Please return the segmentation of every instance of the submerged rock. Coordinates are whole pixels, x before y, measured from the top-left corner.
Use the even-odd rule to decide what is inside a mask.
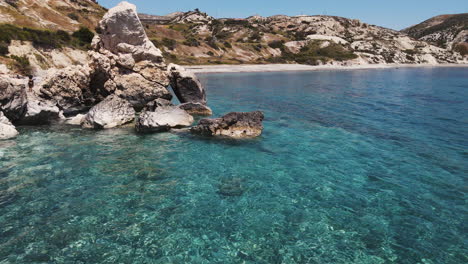
[[[110,95],[104,100],[100,103],[93,107],[83,119],[82,124],[81,124],[83,128],[87,128],[104,129],[112,128],[124,125],[129,123],[133,121],[135,117],[135,111],[130,103],[126,100],[122,99],[115,95]]]
[[[205,116],[211,116],[212,114],[212,109],[207,106],[203,104],[199,103],[189,102],[190,103],[185,103],[178,106],[180,108],[192,115]]]
[[[172,128],[179,128],[191,126],[194,121],[193,117],[183,110],[177,107],[173,106],[163,106],[157,108],[154,112],[146,111],[142,112],[136,122],[136,130],[141,133],[156,132],[162,132],[170,130]]]
[[[3,112],[0,111],[0,140],[5,139],[10,139],[16,137],[18,134],[18,132],[13,124],[9,121],[7,117],[4,116]]]
[[[262,122],[264,118],[263,112],[258,111],[252,112],[232,112],[220,118],[212,119],[201,119],[197,126],[191,128],[191,133],[207,136],[223,136],[235,138],[247,138],[260,136],[263,130]]]
[[[188,71],[184,68],[178,65],[174,64],[169,64],[168,68],[168,72],[171,86],[174,92],[181,103],[194,102],[204,104],[206,104],[206,94],[205,90],[198,79],[193,72]]]
[[[224,196],[240,196],[245,192],[245,188],[242,183],[242,179],[238,178],[231,178],[227,179],[223,179],[219,185],[218,188],[218,193]]]

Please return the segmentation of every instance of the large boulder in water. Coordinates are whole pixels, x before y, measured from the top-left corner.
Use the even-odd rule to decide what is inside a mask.
[[[232,112],[220,118],[212,119],[201,119],[197,126],[191,128],[191,133],[207,136],[222,136],[236,138],[248,138],[260,136],[263,130],[262,122],[264,118],[263,112],[258,111],[252,112]]]
[[[66,68],[57,70],[57,69],[50,70],[41,84],[39,96],[46,99],[55,101],[65,115],[71,114],[72,115],[78,112],[89,109],[89,106],[95,103],[94,93],[89,89],[90,83],[90,70],[88,67],[78,66],[71,66]]]
[[[130,103],[126,100],[122,99],[115,95],[110,95],[104,100],[92,108],[90,110],[87,115],[83,118],[82,125],[83,128],[87,128],[104,129],[112,128],[124,125],[129,123],[133,121],[135,117],[135,111]]]
[[[178,65],[174,64],[169,64],[168,68],[168,72],[171,86],[174,92],[181,103],[185,103],[192,102],[197,103],[206,104],[206,93],[204,88],[194,73],[186,70],[186,69]]]
[[[59,120],[61,116],[61,111],[57,106],[55,102],[43,99],[38,97],[31,92],[27,97],[27,102],[25,106],[25,111],[23,115],[16,123],[22,125],[44,125],[49,124],[54,121]]]
[[[0,111],[0,140],[6,139],[10,139],[15,137],[18,135],[18,131],[16,129],[11,123],[8,119],[8,118],[4,116],[3,112]]]
[[[126,2],[122,2],[117,6],[109,10],[100,22],[97,30],[100,34],[93,39],[92,46],[94,50],[89,52],[91,60],[90,66],[92,67],[90,85],[92,90],[97,91],[101,94],[110,94],[115,93],[127,100],[137,109],[141,109],[149,102],[157,98],[171,99],[172,95],[167,89],[169,81],[162,53],[148,38],[137,14],[135,6]]]
[[[0,75],[0,108],[8,119],[12,121],[15,121],[19,119],[24,115],[27,99],[26,91],[26,87],[27,79],[14,78],[13,76],[4,75]]]
[[[149,111],[145,111],[141,113],[136,123],[136,130],[143,133],[154,132],[162,132],[170,130],[172,128],[181,128],[190,126],[194,121],[193,117],[183,110],[177,107],[173,106],[162,106],[157,108],[154,112]]]

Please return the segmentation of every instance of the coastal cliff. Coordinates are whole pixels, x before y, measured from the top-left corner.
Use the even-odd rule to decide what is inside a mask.
[[[424,36],[417,32],[428,32],[424,25],[435,25],[439,28],[453,20],[466,22],[466,16],[458,15],[443,19],[444,23],[427,23],[401,32],[365,23],[358,20],[332,16],[288,16],[280,15],[268,17],[254,16],[242,19],[226,18],[217,19],[199,10],[185,12],[177,12],[162,16],[142,14],[138,15],[149,40],[159,49],[167,62],[185,65],[212,64],[296,64],[348,66],[359,65],[410,64],[447,64],[466,63],[468,58],[462,48],[466,45],[465,29],[455,36],[445,38],[448,44],[439,45],[440,41],[432,38],[441,34],[436,33]],[[20,0],[0,0],[0,64],[4,64],[15,72],[26,74],[42,75],[50,68],[65,68],[70,65],[86,65],[89,61],[87,51],[91,49],[91,38],[98,33],[98,24],[107,10],[94,1],[88,0],[42,1]]]

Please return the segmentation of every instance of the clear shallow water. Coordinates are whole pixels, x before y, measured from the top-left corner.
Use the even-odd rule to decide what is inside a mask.
[[[468,263],[467,233],[468,115],[468,69],[443,68],[290,73],[220,74],[200,76],[208,90],[209,101],[216,115],[234,111],[262,110],[266,113],[265,130],[262,138],[242,141],[199,139],[185,133],[171,133],[140,136],[128,129],[91,132],[64,126],[36,128],[20,128],[21,136],[14,141],[0,142],[0,263],[425,263]]]

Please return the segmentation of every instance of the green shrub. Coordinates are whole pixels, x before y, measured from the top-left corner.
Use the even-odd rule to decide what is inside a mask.
[[[268,43],[268,46],[274,49],[284,49],[284,41],[280,40],[274,40],[276,41],[272,41]]]
[[[163,38],[162,41],[162,45],[166,47],[170,50],[174,50],[176,48],[177,44],[177,42],[175,40],[167,38]]]
[[[207,55],[212,56],[216,55],[211,51],[209,51],[208,50]]]
[[[80,27],[80,29],[76,31],[71,35],[81,42],[85,44],[89,44],[91,43],[93,38],[94,38],[94,34],[92,31],[85,27]]]
[[[32,70],[29,59],[25,56],[21,56],[21,57],[13,55],[9,57],[15,61],[13,65],[21,74],[26,75],[30,75],[32,72]]]
[[[284,50],[283,51],[282,59],[286,61],[294,61],[298,63],[315,65],[321,62],[327,62],[331,60],[344,61],[357,58],[357,55],[352,52],[341,45],[333,43],[326,47],[320,47],[323,42],[321,41],[313,41],[306,46],[302,48],[298,54],[294,54]]]
[[[230,43],[226,41],[225,43],[224,41],[224,46],[227,48],[232,49],[232,47],[231,43]]]
[[[68,42],[71,41],[71,37],[69,33],[65,31],[61,30],[58,30],[56,33],[57,37],[62,41],[64,42]]]
[[[67,16],[71,19],[77,21],[79,20],[79,16],[77,14],[73,13],[69,13]]]
[[[0,41],[0,56],[6,56],[9,52],[8,48],[8,44],[4,43],[1,43]]]
[[[454,51],[458,52],[463,56],[464,56],[468,55],[468,44],[464,43],[466,44],[459,44],[454,47]]]
[[[193,47],[197,47],[200,46],[200,42],[195,38],[193,37],[191,37],[189,38],[183,42],[183,44],[189,46]]]

